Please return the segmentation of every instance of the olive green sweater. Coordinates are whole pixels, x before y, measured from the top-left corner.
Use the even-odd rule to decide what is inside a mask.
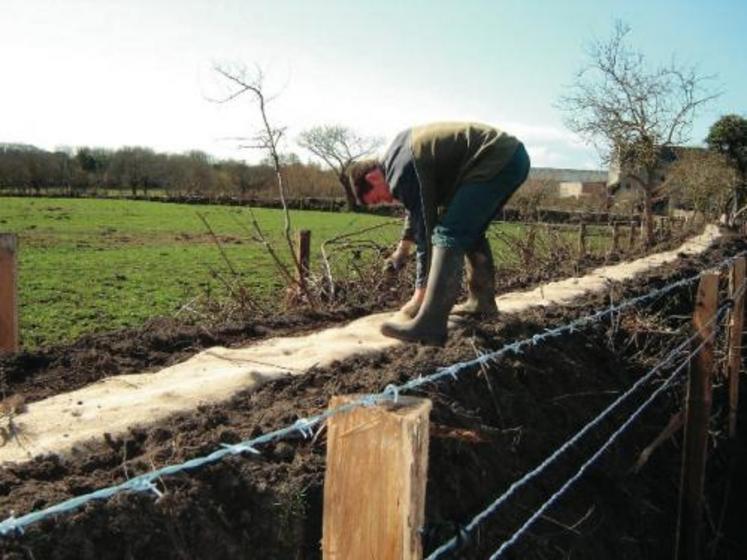
[[[476,123],[436,123],[411,128],[399,134],[388,149],[383,161],[386,177],[394,196],[404,204],[408,211],[402,238],[417,242],[418,248],[418,285],[423,285],[427,271],[427,259],[430,252],[430,237],[436,222],[439,207],[446,207],[460,185],[487,182],[498,175],[514,154],[520,143],[516,138],[494,127]]]

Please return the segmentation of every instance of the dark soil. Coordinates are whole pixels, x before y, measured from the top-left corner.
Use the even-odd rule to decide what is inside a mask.
[[[609,322],[540,345],[522,355],[505,359],[483,372],[468,372],[459,382],[445,381],[422,392],[434,402],[424,542],[429,551],[451,536],[521,475],[535,466],[653,365],[688,332],[687,317],[693,308],[692,290],[685,289],[654,302],[645,314],[625,313],[612,329]],[[262,448],[262,455],[232,458],[187,474],[165,478],[159,486],[166,495],[156,501],[151,494],[123,495],[30,527],[26,534],[0,541],[3,558],[180,558],[319,558],[325,443],[323,431],[313,440],[292,439]],[[0,471],[0,516],[19,515],[124,480],[129,476],[211,452],[221,443],[231,443],[277,428],[324,409],[332,395],[375,391],[445,365],[474,357],[475,349],[496,349],[511,340],[532,334],[610,302],[602,296],[590,298],[577,308],[558,308],[466,327],[452,335],[444,348],[401,347],[385,354],[349,360],[293,378],[274,381],[220,405],[207,406],[131,432],[125,437],[105,437],[63,458],[45,457]],[[678,495],[680,452],[679,436],[664,444],[638,474],[630,470],[640,451],[654,439],[680,404],[681,391],[670,390],[535,527],[514,549],[510,558],[550,559],[555,558],[671,558]],[[361,310],[325,314],[307,314],[203,332],[198,327],[177,332],[155,323],[147,330],[86,338],[67,349],[49,349],[3,362],[8,393],[23,392],[33,399],[84,385],[101,376],[169,365],[210,344],[234,344],[273,334],[302,331],[356,316]],[[721,437],[714,437],[708,472],[709,496],[704,538],[712,558],[747,558],[747,543],[741,527],[747,490],[737,474],[745,469],[746,440],[725,446]],[[467,544],[460,554],[463,558],[485,558],[581,465],[640,400],[584,441],[545,476],[520,493]],[[747,246],[731,239],[698,258],[687,259],[627,285],[614,297],[631,296],[695,273]],[[715,393],[715,412],[723,413],[722,387]],[[723,426],[721,416],[714,418],[714,434]]]
[[[415,276],[412,264],[398,276],[380,286],[376,293],[361,294],[360,286],[339,283],[337,288],[339,304],[325,304],[323,309],[306,306],[295,311],[288,309],[280,313],[274,310],[248,311],[244,317],[233,316],[230,320],[218,320],[208,326],[165,317],[156,318],[137,328],[85,335],[73,343],[26,350],[12,356],[0,356],[0,396],[5,397],[20,392],[28,403],[45,398],[60,392],[74,390],[108,376],[153,371],[178,363],[205,349],[218,345],[233,347],[272,336],[295,335],[335,325],[384,309],[393,309],[406,302],[412,291],[411,280]],[[565,259],[561,262],[534,262],[529,266],[499,272],[496,286],[498,293],[530,288],[552,280],[583,274],[598,266],[619,261],[623,255],[587,256],[582,259]],[[682,239],[675,238],[656,246],[653,251],[662,251],[678,245]],[[644,254],[645,250],[641,247],[624,257],[630,259]]]
[[[317,311],[306,309],[296,313],[273,314],[267,313],[244,320],[208,327],[180,322],[170,318],[160,318],[152,320],[142,327],[107,333],[86,335],[69,345],[52,346],[19,353],[11,357],[0,358],[0,377],[4,382],[1,388],[5,394],[22,393],[27,402],[42,399],[63,391],[70,391],[108,376],[153,371],[181,362],[204,349],[218,345],[232,347],[272,336],[301,333],[333,325],[359,317],[371,311],[370,305],[330,311]]]

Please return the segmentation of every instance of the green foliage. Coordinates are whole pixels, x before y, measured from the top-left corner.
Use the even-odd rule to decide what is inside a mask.
[[[722,117],[715,123],[711,126],[706,142],[710,148],[728,157],[740,175],[743,183],[747,177],[747,119],[738,115],[731,114]]]
[[[267,252],[250,238],[248,208],[168,204],[132,201],[38,198],[0,198],[0,230],[19,234],[20,298],[22,344],[27,347],[72,340],[84,333],[137,325],[155,315],[171,315],[196,296],[227,297],[227,290],[221,278],[231,276],[215,244],[198,217],[197,211],[206,217],[236,269],[240,279],[259,300],[272,300],[284,286]],[[312,230],[312,264],[319,266],[319,243],[344,231],[358,229],[390,220],[374,216],[303,211],[292,213],[295,227]],[[269,239],[280,246],[282,218],[280,209],[254,209],[257,220]],[[401,230],[397,224],[382,231],[383,238],[393,244]]]
[[[0,197],[0,230],[19,234],[19,289],[22,343],[26,348],[73,340],[83,334],[139,325],[157,315],[172,315],[195,297],[228,298],[225,279],[238,280],[255,300],[278,306],[286,286],[266,250],[252,239],[249,208],[171,204],[135,201],[55,198],[20,198]],[[291,211],[295,228],[312,230],[311,273],[322,277],[320,246],[323,241],[380,224],[387,224],[363,238],[375,241],[374,247],[392,248],[399,237],[401,224],[390,218],[364,214],[305,211]],[[524,240],[529,230],[523,224],[492,224],[490,234],[497,264],[509,271],[521,266],[528,255]],[[282,246],[282,210],[254,209],[254,215],[267,238],[278,247]],[[197,212],[206,218],[238,275],[234,279]],[[542,237],[544,230],[537,230],[537,257],[551,258],[557,245]],[[336,280],[356,280],[364,268],[334,267]],[[590,247],[602,250],[606,244],[601,227],[598,236],[590,240]],[[577,233],[571,226],[561,236],[565,245],[574,243]],[[356,262],[357,246],[349,256]],[[343,256],[332,263],[345,263]]]

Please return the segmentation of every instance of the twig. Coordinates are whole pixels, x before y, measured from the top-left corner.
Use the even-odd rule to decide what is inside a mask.
[[[324,264],[329,287],[330,297],[334,299],[335,291],[335,286],[328,254],[327,253],[327,246],[338,243],[342,240],[398,223],[400,222],[396,220],[391,220],[379,224],[343,234],[337,236],[326,240],[320,246],[321,253]]]
[[[226,254],[220,241],[204,215],[200,212],[197,212],[197,215],[202,222],[205,226],[214,242],[219,250],[220,254],[230,271],[234,276],[238,276],[237,272],[233,266],[233,264]]]
[[[682,411],[677,411],[670,419],[664,430],[655,438],[653,442],[646,447],[640,454],[633,469],[633,472],[638,473],[646,464],[655,450],[663,443],[674,435],[684,424],[684,416]]]
[[[497,396],[491,383],[488,368],[483,364],[480,365],[482,377],[484,378],[492,399],[501,428],[505,427],[505,423],[502,414]],[[478,349],[473,338],[469,341],[478,357],[483,354]]]
[[[246,146],[255,149],[261,149],[267,152],[273,165],[278,190],[278,194],[283,210],[284,221],[283,226],[283,232],[291,258],[297,272],[297,276],[301,276],[301,266],[292,237],[290,214],[286,199],[281,160],[278,145],[286,130],[271,126],[267,112],[267,105],[272,99],[266,97],[264,89],[264,73],[260,67],[255,68],[254,76],[250,79],[246,79],[246,71],[242,69],[231,71],[216,64],[214,70],[238,88],[222,99],[212,99],[218,103],[226,103],[246,93],[250,93],[258,104],[261,118],[263,125],[263,130],[254,137],[254,143]],[[303,283],[296,281],[277,257],[273,249],[271,254],[288,282],[288,286],[296,285],[310,302],[311,297]],[[267,248],[272,248],[261,233],[256,221],[253,217],[255,227]]]
[[[202,317],[206,317],[206,315],[199,312],[193,309],[192,305],[197,301],[198,297],[194,297],[182,306],[175,312],[174,316],[175,318],[185,311],[198,315]]]
[[[281,261],[270,242],[266,238],[260,227],[252,208],[248,207],[251,218],[251,222],[258,237],[258,242],[262,244],[265,248],[275,263],[279,271],[285,278],[288,286],[298,284],[297,280],[291,275],[285,264]]]
[[[572,393],[560,395],[551,399],[550,402],[555,402],[569,398],[583,397],[592,396],[611,395],[615,395],[621,392],[617,390],[608,390],[606,391],[588,391],[584,392]]]

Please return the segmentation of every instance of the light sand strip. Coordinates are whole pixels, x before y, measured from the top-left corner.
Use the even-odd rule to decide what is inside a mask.
[[[20,434],[0,448],[0,464],[25,461],[39,454],[69,452],[73,446],[101,437],[105,433],[116,435],[126,432],[131,427],[155,422],[175,413],[188,411],[200,404],[224,401],[239,391],[254,388],[267,381],[288,375],[301,375],[314,366],[324,367],[352,356],[381,352],[402,343],[382,336],[378,331],[382,322],[392,317],[394,313],[381,313],[361,318],[339,328],[331,328],[303,336],[273,338],[239,349],[216,347],[206,350],[183,362],[154,373],[123,375],[104,379],[84,388],[30,404],[27,411],[14,419]],[[599,268],[583,277],[549,283],[530,291],[505,294],[496,299],[500,312],[517,313],[533,307],[568,304],[590,293],[602,293],[609,289],[609,283],[622,281],[676,260],[679,254],[693,255],[704,251],[720,236],[718,228],[709,226],[703,234],[690,240],[675,250],[616,265]]]

